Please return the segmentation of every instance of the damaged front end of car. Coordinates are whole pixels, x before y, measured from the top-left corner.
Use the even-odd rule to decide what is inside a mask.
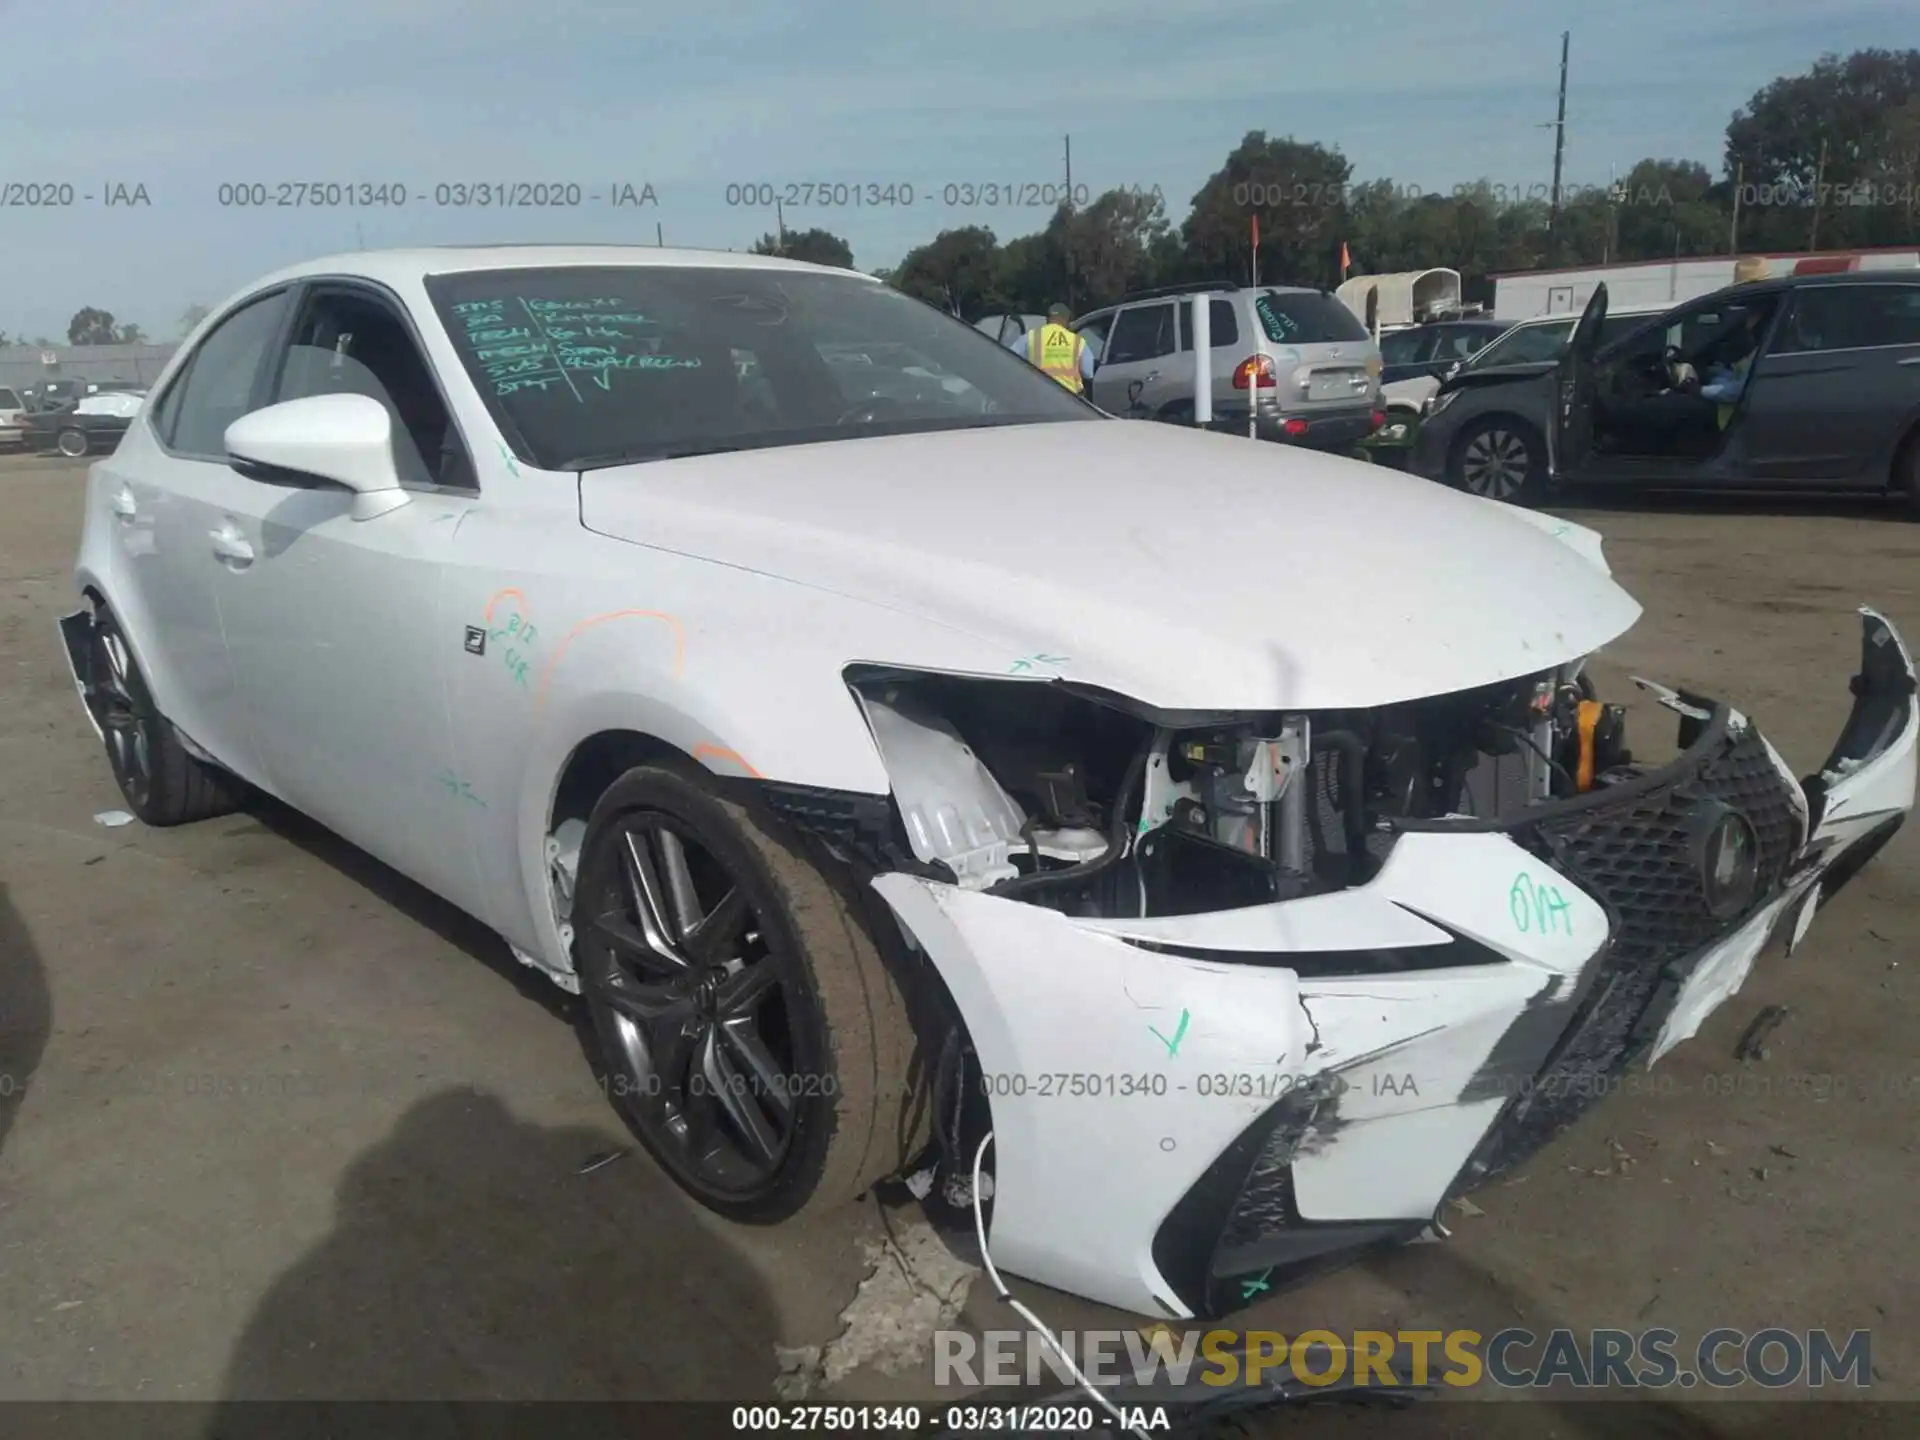
[[[992,1248],[1010,1272],[1147,1315],[1214,1316],[1289,1277],[1427,1232],[1447,1200],[1530,1156],[1628,1073],[1694,1033],[1785,920],[1796,945],[1813,913],[1897,828],[1914,801],[1917,718],[1912,657],[1885,619],[1867,610],[1853,717],[1822,772],[1801,782],[1745,717],[1723,705],[1641,681],[1680,718],[1680,755],[1658,766],[1635,762],[1625,743],[1623,711],[1597,697],[1578,659],[1516,680],[1367,710],[1225,714],[1157,710],[1075,683],[857,667],[846,674],[892,782],[891,800],[764,785],[770,806],[869,877],[910,951],[935,975],[948,1032],[921,1038],[939,1061],[935,1128],[950,1179],[962,1174],[980,1134],[993,1130]]]

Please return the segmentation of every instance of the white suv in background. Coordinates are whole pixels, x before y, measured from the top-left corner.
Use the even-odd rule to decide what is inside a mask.
[[[1209,282],[1139,292],[1076,320],[1072,327],[1094,344],[1099,361],[1089,398],[1110,414],[1192,424],[1195,371],[1191,325],[1192,296],[1208,293],[1214,429],[1246,431],[1251,396],[1260,437],[1329,451],[1351,449],[1382,423],[1379,349],[1360,321],[1330,293],[1309,288],[1266,286],[1251,289],[1228,282]]]

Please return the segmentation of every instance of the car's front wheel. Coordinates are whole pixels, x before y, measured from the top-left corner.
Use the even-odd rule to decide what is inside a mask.
[[[95,610],[86,698],[101,728],[113,774],[130,811],[149,826],[167,827],[222,815],[236,809],[239,781],[188,753],[173,725],[159,710],[112,611],[102,604]]]
[[[1514,503],[1532,503],[1544,488],[1546,462],[1545,443],[1535,428],[1512,417],[1494,416],[1474,423],[1460,437],[1453,449],[1448,467],[1454,485],[1482,497]]]
[[[60,431],[56,442],[59,453],[70,458],[84,457],[89,451],[90,447],[88,436],[79,429],[69,427]]]
[[[766,1223],[851,1200],[910,1160],[920,1144],[912,1033],[902,995],[846,899],[815,866],[708,783],[697,766],[662,762],[634,767],[608,789],[589,820],[573,901],[574,958],[601,1052],[606,1089],[652,1155],[681,1187],[708,1208],[735,1220]]]

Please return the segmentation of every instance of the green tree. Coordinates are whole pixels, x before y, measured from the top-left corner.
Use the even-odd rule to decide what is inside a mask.
[[[116,343],[117,335],[114,319],[110,313],[91,307],[85,307],[75,313],[70,322],[68,332],[68,342],[73,345],[102,345]]]
[[[909,252],[894,269],[889,281],[901,290],[970,321],[1003,307],[1005,301],[998,284],[1002,253],[994,233],[984,227],[970,226],[938,233],[934,240]]]
[[[1729,122],[1724,159],[1728,176],[1740,175],[1755,190],[1742,192],[1741,249],[1804,249],[1815,237],[1815,206],[1819,208],[1818,243],[1822,249],[1898,242],[1913,237],[1901,205],[1845,203],[1864,184],[1872,184],[1898,152],[1899,112],[1920,93],[1920,50],[1864,49],[1848,56],[1824,55],[1806,74],[1778,77],[1755,95]]]
[[[1337,274],[1339,246],[1347,226],[1347,191],[1352,165],[1336,150],[1291,138],[1269,139],[1263,131],[1251,131],[1193,197],[1191,212],[1181,229],[1188,270],[1203,272],[1190,278],[1245,280],[1253,250],[1249,223],[1256,214],[1259,221],[1259,276],[1270,283],[1330,284]]]
[[[822,265],[848,269],[854,268],[853,253],[847,241],[823,229],[812,228],[802,231],[786,231],[784,237],[772,234],[765,235],[751,247],[751,253],[792,259]]]
[[[136,323],[129,322],[115,328],[113,343],[127,345],[141,345],[147,343],[147,339],[142,328]]]
[[[179,334],[183,338],[188,335],[211,313],[209,307],[197,304],[187,306],[179,318],[178,325]]]

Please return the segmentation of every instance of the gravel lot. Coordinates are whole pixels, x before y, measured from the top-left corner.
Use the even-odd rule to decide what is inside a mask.
[[[578,1173],[627,1139],[591,1077],[569,1012],[478,926],[328,833],[271,806],[169,833],[94,823],[122,803],[66,676],[55,633],[79,530],[82,464],[0,460],[0,1211],[0,1399],[771,1397],[776,1345],[825,1344],[870,1267],[863,1246],[915,1219],[866,1204],[806,1233],[732,1230],[682,1202],[640,1154]],[[1874,1402],[1920,1400],[1920,1266],[1915,1237],[1919,842],[1907,831],[1825,912],[1798,957],[1769,951],[1744,992],[1666,1063],[1672,1094],[1615,1096],[1517,1176],[1479,1196],[1446,1245],[1415,1246],[1273,1298],[1241,1321],[1265,1329],[1669,1326],[1688,1344],[1712,1327],[1873,1330]],[[1642,673],[1734,700],[1802,772],[1818,764],[1845,717],[1863,600],[1920,640],[1920,526],[1872,507],[1790,503],[1739,506],[1662,503],[1565,513],[1606,533],[1614,568],[1647,612],[1599,670],[1604,690]],[[1670,1407],[1429,1404],[1395,1420],[1349,1409],[1288,1417],[1271,1434],[1799,1435],[1806,1421],[1776,1402],[1728,1405],[1691,1391]],[[1737,1036],[1771,1002],[1793,1007],[1761,1062],[1734,1062]],[[1822,1433],[1880,1433],[1898,1417],[1863,1400],[1822,1418]],[[925,1383],[866,1367],[838,1387],[846,1396],[908,1395]],[[1642,753],[1671,748],[1671,716],[1635,703],[1629,724]],[[1067,1297],[1039,1291],[1027,1297],[1060,1326],[1115,1323]],[[1010,1323],[981,1280],[966,1310],[976,1324]]]

